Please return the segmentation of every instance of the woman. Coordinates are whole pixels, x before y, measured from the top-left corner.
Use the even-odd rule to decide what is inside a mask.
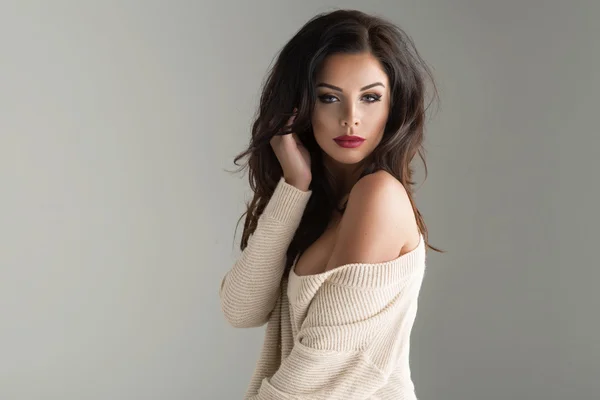
[[[411,161],[417,153],[425,163],[422,148],[425,114],[425,82],[431,75],[406,33],[386,20],[354,10],[340,10],[315,16],[283,48],[265,83],[249,149],[235,158],[235,162],[248,155],[249,180],[255,195],[247,210],[239,260],[222,280],[220,291],[221,305],[226,318],[234,327],[258,327],[267,323],[265,342],[245,399],[416,399],[409,364],[409,343],[425,267],[426,247],[439,251],[428,243],[425,223],[414,203]]]

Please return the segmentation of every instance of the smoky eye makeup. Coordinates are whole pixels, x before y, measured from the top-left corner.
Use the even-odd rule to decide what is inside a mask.
[[[380,101],[381,101],[382,95],[375,93],[366,93],[361,96],[361,99],[364,99],[366,103],[374,103]],[[317,96],[317,97],[320,101],[322,103],[328,104],[336,102],[336,100],[340,100],[334,95],[330,94],[322,94]]]
[[[368,97],[370,99],[369,102],[373,102],[380,101],[382,97],[383,96],[375,93],[370,93],[372,94],[365,94],[364,97]]]

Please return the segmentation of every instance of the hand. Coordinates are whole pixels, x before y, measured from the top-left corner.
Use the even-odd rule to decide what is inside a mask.
[[[270,141],[270,143],[283,171],[283,175],[286,182],[306,192],[312,179],[310,154],[301,142],[295,133],[291,133],[282,135],[275,135]],[[289,118],[286,126],[290,126],[295,119],[295,114]],[[294,113],[298,110],[295,108]]]

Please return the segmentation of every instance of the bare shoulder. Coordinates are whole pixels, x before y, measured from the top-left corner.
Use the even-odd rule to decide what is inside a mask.
[[[413,207],[406,189],[402,183],[387,171],[381,170],[364,177],[356,183],[362,182],[363,187],[359,189],[362,193],[370,192],[378,193],[373,196],[380,196],[379,202],[379,206],[384,208],[385,211],[390,217],[399,222],[404,233],[403,237],[405,238],[402,253],[410,251],[417,247],[420,243],[421,237]]]
[[[374,196],[383,196],[391,201],[397,201],[408,200],[408,196],[403,184],[391,174],[386,171],[381,170],[365,176],[356,183],[352,189],[351,196],[354,192],[356,197],[360,196],[364,196],[374,192]]]
[[[347,207],[339,225],[334,248],[332,255],[327,265],[326,271],[348,263],[376,263],[389,261],[398,257],[404,247],[409,246],[414,242],[415,223],[414,214],[410,200],[404,186],[392,175],[385,171],[379,171],[361,178],[354,186],[349,194]]]
[[[413,208],[407,191],[403,184],[395,177],[386,171],[380,170],[362,178],[356,183],[351,192],[350,196],[354,195],[354,202],[370,208],[370,212],[379,214],[383,217],[385,216],[399,225],[400,230],[404,231],[407,237],[405,242],[419,241],[418,230]]]

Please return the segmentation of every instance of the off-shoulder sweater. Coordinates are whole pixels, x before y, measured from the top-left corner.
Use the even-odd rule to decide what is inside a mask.
[[[416,396],[409,365],[410,335],[417,312],[418,298],[424,275],[426,252],[423,234],[418,247],[388,262],[346,264],[319,274],[298,276],[294,273],[295,259],[289,274],[284,274],[287,249],[293,238],[312,192],[299,190],[281,178],[257,223],[256,231],[249,237],[247,246],[223,278],[219,291],[221,307],[228,322],[235,327],[258,327],[267,324],[262,350],[244,400],[276,400],[341,399],[416,400]]]

